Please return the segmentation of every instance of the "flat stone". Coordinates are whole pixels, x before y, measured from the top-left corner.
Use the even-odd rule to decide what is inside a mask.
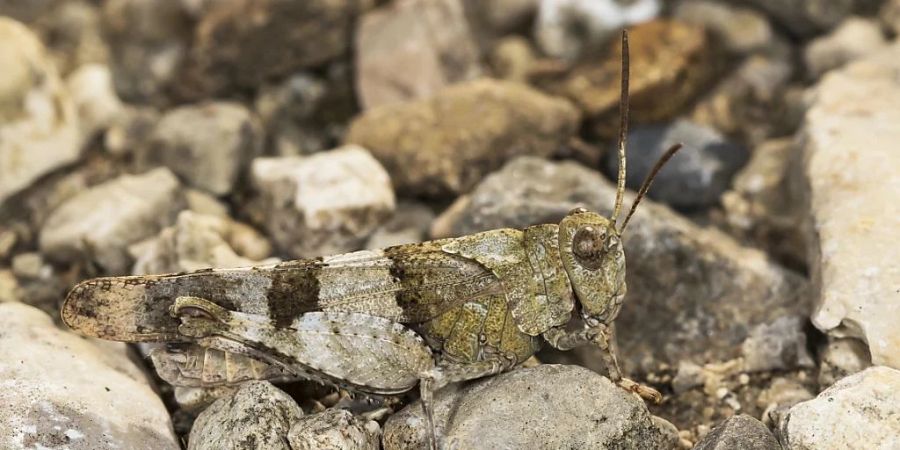
[[[652,449],[675,448],[678,438],[674,426],[650,414],[642,400],[616,386],[606,378],[581,367],[556,365],[540,365],[536,367],[519,369],[459,387],[448,387],[435,393],[434,421],[438,439],[449,448],[484,449],[507,448],[549,449],[568,448],[611,448]],[[421,402],[416,401],[389,418],[385,426],[383,444],[385,450],[425,448],[427,433]]]
[[[826,35],[810,41],[804,49],[804,60],[808,74],[812,79],[817,79],[827,71],[840,67],[854,60],[881,50],[887,45],[887,41],[882,32],[879,24],[874,20],[854,16],[846,19],[836,28]]]
[[[247,205],[248,213],[259,226],[267,232],[281,252],[292,257],[310,257],[343,253],[359,249],[370,234],[390,216],[396,206],[390,179],[384,169],[367,150],[355,145],[346,145],[337,149],[304,157],[256,158],[252,163],[251,182],[260,199]]]
[[[91,341],[57,329],[50,317],[36,309],[20,303],[0,303],[0,384],[0,447],[11,450],[46,448],[66,448],[72,450],[93,450],[101,448],[138,448],[152,450],[176,450],[180,448],[165,406],[148,382],[146,375],[133,363],[124,344]]]
[[[131,258],[126,251],[128,246],[153,235],[165,226],[173,222],[182,202],[179,182],[168,169],[159,168],[139,175],[124,175],[86,190],[67,200],[50,214],[40,231],[39,244],[41,252],[51,260],[59,262],[94,261],[107,274],[125,274],[130,270]]]
[[[900,433],[900,385],[900,371],[887,367],[875,366],[843,379],[813,399],[793,406],[780,424],[779,430],[781,441],[786,450],[868,448],[887,449],[896,447]]]
[[[482,79],[448,87],[430,99],[383,107],[369,110],[351,124],[346,140],[369,149],[377,159],[383,163],[391,175],[396,189],[410,196],[449,197],[468,191],[487,173],[498,168],[507,160],[518,155],[550,156],[576,133],[579,122],[578,111],[566,100],[548,96],[521,84],[487,79]]]
[[[746,414],[740,414],[726,420],[717,426],[699,442],[694,446],[692,450],[782,450],[781,446],[766,426],[758,420]]]
[[[80,155],[82,141],[75,106],[44,47],[35,35],[22,24],[6,17],[0,17],[0,77],[0,204],[13,195],[29,186],[41,176],[77,160]]]
[[[809,263],[816,296],[815,310],[811,318],[817,328],[835,337],[855,337],[868,343],[874,364],[900,368],[900,316],[896,307],[900,300],[900,267],[897,263],[896,243],[900,229],[900,187],[900,154],[892,143],[900,141],[900,111],[895,107],[900,101],[900,86],[896,74],[900,69],[900,44],[894,46],[825,76],[811,94],[811,106],[807,113],[801,137],[803,144],[802,172],[808,208],[810,251]]]
[[[356,79],[356,88],[362,108],[366,109],[382,105],[400,103],[413,99],[429,97],[448,85],[478,77],[481,73],[478,48],[471,34],[461,0],[406,0],[387,4],[364,15],[357,26],[355,59]]]
[[[380,443],[381,429],[377,422],[357,419],[347,410],[333,408],[320,413],[308,415],[298,419],[291,428],[287,438],[292,450],[380,450]]]

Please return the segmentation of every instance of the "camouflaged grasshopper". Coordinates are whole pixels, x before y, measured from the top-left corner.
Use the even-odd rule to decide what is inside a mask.
[[[251,379],[298,377],[326,382],[362,393],[384,395],[404,393],[418,385],[432,433],[432,393],[447,384],[500,373],[525,361],[539,349],[543,340],[562,351],[590,343],[601,348],[613,382],[656,401],[660,393],[623,378],[610,345],[610,327],[622,304],[626,290],[622,233],[657,171],[680,146],[672,147],[645,180],[626,219],[616,227],[624,196],[628,77],[627,35],[623,34],[623,65],[618,187],[612,219],[578,207],[558,223],[532,226],[524,229],[501,229],[460,237],[257,267],[237,269],[211,269],[179,274],[102,278],[85,281],[71,290],[61,310],[65,324],[86,335],[127,342],[163,342],[175,345],[152,356],[162,377],[174,384],[196,386],[229,384]],[[579,329],[570,332],[569,322],[578,322]]]

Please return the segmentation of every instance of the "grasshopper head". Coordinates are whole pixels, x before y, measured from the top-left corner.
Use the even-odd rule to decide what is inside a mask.
[[[613,221],[600,215],[578,207],[569,213],[559,224],[559,245],[562,262],[580,304],[583,317],[588,322],[610,323],[617,315],[626,291],[625,280],[625,261],[621,238]]]

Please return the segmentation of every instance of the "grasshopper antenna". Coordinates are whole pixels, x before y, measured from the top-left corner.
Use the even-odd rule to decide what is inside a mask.
[[[629,108],[629,50],[627,30],[623,29],[621,41],[622,47],[621,85],[620,92],[620,102],[619,106],[620,114],[620,126],[618,138],[618,168],[616,198],[613,213],[611,219],[614,227],[622,207],[625,189],[626,165],[626,149]]]
[[[682,148],[683,144],[679,143],[670,147],[660,158],[656,163],[648,175],[642,183],[635,199],[628,214],[622,224],[619,230],[619,234],[623,233],[630,219],[635,212],[637,207],[650,188],[653,181],[656,176],[670,158]]]

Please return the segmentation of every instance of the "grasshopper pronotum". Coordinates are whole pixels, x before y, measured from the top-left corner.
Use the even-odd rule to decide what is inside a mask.
[[[432,416],[432,393],[446,384],[501,373],[525,361],[539,349],[542,340],[563,351],[586,343],[600,346],[612,381],[647,398],[658,400],[659,393],[622,377],[610,341],[609,327],[617,315],[625,295],[625,261],[621,237],[641,198],[645,195],[655,174],[680,146],[670,148],[644,182],[626,218],[617,226],[625,188],[625,155],[628,108],[628,39],[623,31],[621,117],[617,194],[611,219],[578,207],[556,224],[535,225],[524,229],[499,229],[467,236],[242,269],[211,269],[179,274],[102,278],[85,281],[71,290],[61,310],[65,324],[86,335],[127,342],[161,342],[180,344],[195,350],[167,360],[165,352],[154,357],[173,383],[189,385],[226,384],[254,378],[293,376],[323,381],[368,394],[399,394],[419,386],[434,445]],[[202,349],[213,351],[224,364],[209,373],[198,360],[206,353]],[[568,331],[566,325],[579,320],[580,330]]]

